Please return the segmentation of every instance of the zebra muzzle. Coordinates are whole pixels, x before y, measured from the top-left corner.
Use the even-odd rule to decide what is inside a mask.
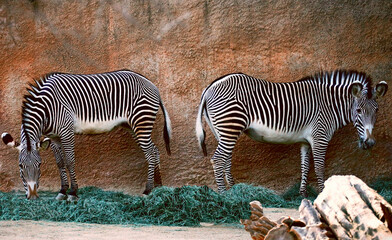
[[[368,149],[372,148],[375,144],[376,142],[374,138],[371,133],[370,133],[368,129],[366,129],[366,137],[368,138],[364,139],[361,139],[359,143],[359,147],[366,150],[367,149]]]
[[[37,188],[37,184],[35,183],[29,183],[27,184],[28,186],[27,199],[37,199],[38,197]]]

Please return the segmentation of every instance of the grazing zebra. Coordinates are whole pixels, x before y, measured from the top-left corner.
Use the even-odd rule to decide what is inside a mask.
[[[387,84],[383,81],[377,84],[373,90],[371,86],[371,78],[364,73],[353,71],[338,70],[331,72],[324,72],[289,83],[274,83],[252,77],[241,73],[226,75],[216,80],[205,89],[202,95],[196,122],[196,132],[200,145],[206,157],[205,134],[202,124],[202,114],[218,141],[218,145],[211,160],[219,192],[225,191],[224,175],[230,188],[235,183],[231,174],[231,164],[232,152],[236,142],[242,132],[257,141],[284,144],[301,143],[301,167],[302,173],[300,191],[301,195],[306,196],[306,188],[309,169],[309,155],[312,150],[319,190],[322,191],[324,184],[324,160],[328,143],[337,129],[352,121],[359,135],[359,147],[365,149],[371,148],[375,143],[372,133],[378,107],[377,99],[385,94],[387,90]]]
[[[78,199],[77,194],[78,185],[75,173],[75,164],[74,147],[75,143],[74,134],[98,134],[110,131],[118,125],[129,130],[142,150],[148,163],[148,177],[144,194],[148,194],[155,185],[161,185],[159,152],[151,139],[151,134],[159,107],[161,107],[164,115],[164,138],[167,152],[170,156],[170,144],[171,128],[169,116],[163,104],[156,86],[143,76],[128,70],[123,70],[108,73],[84,75],[61,73],[52,73],[43,77],[28,89],[28,94],[24,96],[22,111],[21,140],[20,144],[15,142],[9,133],[3,133],[2,138],[5,144],[15,148],[19,151],[19,159],[20,173],[26,192],[27,199],[38,197],[37,192],[39,184],[41,159],[39,153],[40,149],[50,146],[54,154],[60,172],[61,182],[61,190],[55,199],[62,200],[68,199],[72,201]],[[67,196],[67,191],[69,187],[66,170],[68,170],[71,181],[71,188]],[[40,139],[43,135],[47,137],[41,143]]]

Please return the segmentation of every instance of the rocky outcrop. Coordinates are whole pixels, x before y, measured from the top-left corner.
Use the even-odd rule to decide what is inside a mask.
[[[362,181],[358,178],[354,176],[334,176],[325,181],[325,188],[312,205],[308,199],[303,200],[299,209],[300,215],[300,220],[293,220],[289,218],[285,218],[277,223],[270,221],[264,216],[261,204],[256,201],[250,203],[252,213],[250,219],[241,221],[247,231],[250,232],[252,239],[258,240],[265,239],[370,239],[392,239],[392,206],[387,202],[374,190],[369,187]]]

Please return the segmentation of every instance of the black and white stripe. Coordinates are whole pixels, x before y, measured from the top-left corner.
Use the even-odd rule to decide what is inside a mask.
[[[243,132],[256,141],[289,144],[298,142],[302,143],[301,150],[301,163],[302,175],[300,192],[306,196],[307,177],[309,170],[309,155],[312,150],[320,191],[323,189],[324,175],[324,159],[328,143],[337,129],[353,121],[360,137],[361,147],[369,148],[375,143],[371,135],[375,121],[375,113],[377,109],[376,98],[385,95],[387,87],[385,82],[379,83],[372,91],[370,77],[363,73],[352,71],[339,70],[331,72],[325,72],[290,83],[274,83],[252,77],[241,73],[226,75],[214,81],[203,92],[196,122],[196,131],[200,145],[206,156],[206,149],[204,141],[205,135],[202,125],[202,114],[218,141],[218,146],[212,158],[216,181],[220,192],[225,190],[224,175],[230,187],[235,183],[231,174],[231,159],[233,149],[239,136]]]
[[[60,171],[61,183],[60,197],[65,196],[69,186],[67,176],[68,170],[71,181],[71,187],[69,195],[76,196],[78,187],[75,173],[74,134],[97,134],[109,131],[118,126],[128,128],[144,153],[149,165],[147,184],[144,193],[148,194],[155,185],[161,185],[159,152],[151,139],[151,134],[159,106],[163,110],[165,122],[164,131],[164,137],[168,154],[170,154],[170,143],[171,128],[169,116],[163,104],[157,87],[142,75],[126,70],[107,73],[84,75],[61,73],[50,73],[28,89],[29,94],[25,96],[25,100],[23,104],[20,161],[22,179],[26,187],[26,182],[36,180],[38,187],[39,172],[36,173],[34,179],[27,180],[31,175],[25,177],[23,169],[29,169],[29,171],[39,171],[39,166],[41,162],[38,151],[41,136],[47,136],[52,140],[50,146],[55,156]]]

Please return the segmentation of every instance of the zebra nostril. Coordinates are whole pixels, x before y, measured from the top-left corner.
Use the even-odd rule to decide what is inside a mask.
[[[373,147],[375,144],[375,140],[373,139],[367,139],[365,142],[365,143],[369,149],[370,148]]]
[[[365,139],[365,140],[361,138],[358,143],[358,147],[365,150],[372,148],[375,144],[375,140],[372,138]]]

